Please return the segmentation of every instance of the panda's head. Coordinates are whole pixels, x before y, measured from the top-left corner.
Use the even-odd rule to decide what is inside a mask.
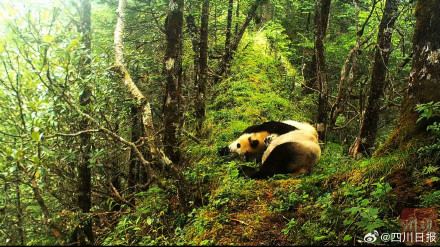
[[[266,148],[264,143],[264,139],[269,136],[269,132],[263,131],[264,132],[251,133],[247,133],[243,134],[233,142],[229,145],[228,149],[230,154],[247,158],[257,158],[261,157]]]

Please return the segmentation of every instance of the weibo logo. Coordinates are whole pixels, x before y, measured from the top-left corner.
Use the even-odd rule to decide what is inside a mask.
[[[379,234],[377,230],[374,230],[374,233],[369,233],[364,236],[364,241],[368,243],[373,243],[377,240],[377,236],[379,236]]]

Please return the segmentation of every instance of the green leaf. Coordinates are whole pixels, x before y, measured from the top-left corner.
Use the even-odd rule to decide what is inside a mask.
[[[363,199],[361,203],[361,204],[363,207],[367,206],[370,202],[368,199]]]
[[[355,213],[361,210],[361,208],[359,207],[350,207],[352,208],[345,209],[344,212],[346,212]]]
[[[47,43],[51,43],[55,38],[53,36],[49,35],[45,35],[43,39],[44,42]]]
[[[350,241],[352,238],[353,237],[349,235],[345,235],[343,240],[346,241]]]
[[[17,168],[16,166],[13,166],[9,168],[9,173],[11,174],[15,172]]]
[[[38,132],[34,131],[33,131],[31,135],[31,138],[36,141],[39,142],[40,142],[41,138],[40,139],[40,134]]]
[[[149,226],[150,225],[153,223],[153,219],[152,219],[149,217],[148,217],[146,222]]]
[[[39,164],[40,160],[38,157],[39,156],[34,156],[33,155],[32,160],[35,164]]]
[[[316,241],[322,240],[328,238],[328,236],[315,236],[314,239]]]
[[[232,169],[230,172],[231,176],[234,177],[238,177],[239,173],[240,172],[236,169]]]

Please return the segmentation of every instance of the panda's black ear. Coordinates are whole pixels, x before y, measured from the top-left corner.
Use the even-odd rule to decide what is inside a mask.
[[[257,140],[251,140],[250,142],[250,146],[253,148],[257,148],[259,144],[259,141]]]
[[[230,151],[228,146],[221,148],[218,149],[218,154],[221,156],[226,156],[230,154]]]

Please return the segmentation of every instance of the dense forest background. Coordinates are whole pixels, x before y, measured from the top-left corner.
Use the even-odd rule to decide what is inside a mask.
[[[372,232],[400,232],[400,213],[405,208],[429,207],[438,210],[440,206],[440,54],[440,0],[304,0],[146,0],[73,0],[63,1],[23,0],[18,1],[0,0],[0,245],[222,245],[226,244],[247,245],[353,245],[363,242],[365,234]],[[239,168],[244,162],[219,156],[217,150],[231,142],[248,126],[271,120],[290,120],[310,122],[318,129],[323,153],[321,160],[311,173],[299,176],[277,175],[267,180],[252,180],[240,174]]]

